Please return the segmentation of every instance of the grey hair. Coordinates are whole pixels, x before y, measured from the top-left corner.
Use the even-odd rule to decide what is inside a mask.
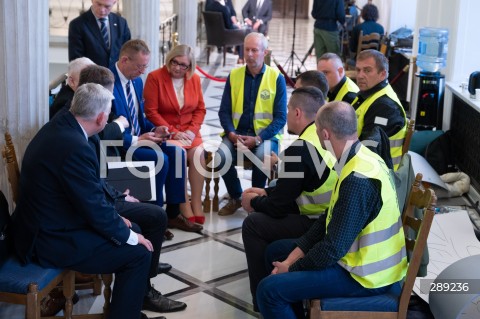
[[[317,113],[316,122],[317,127],[324,129],[328,129],[339,139],[345,139],[357,134],[357,117],[354,109],[349,103],[338,101],[334,101],[325,104]]]
[[[268,41],[266,37],[261,33],[257,32],[251,32],[245,37],[245,41],[250,38],[255,38],[259,40],[264,50],[268,48]]]
[[[110,91],[99,84],[91,83],[87,83],[78,87],[75,93],[71,104],[70,111],[73,115],[88,120],[90,120],[95,118],[102,112],[108,113],[111,106],[111,102],[114,98],[113,94]]]
[[[95,64],[92,60],[86,57],[81,57],[71,61],[68,66],[68,75],[72,77],[72,74],[79,75],[82,69],[89,65]]]

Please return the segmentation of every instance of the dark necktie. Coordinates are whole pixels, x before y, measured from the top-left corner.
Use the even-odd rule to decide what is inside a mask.
[[[107,26],[107,19],[105,18],[101,18],[99,19],[100,23],[100,30],[105,43],[107,48],[109,48],[109,36]]]
[[[131,91],[130,84],[131,86],[131,81],[128,81],[126,85],[127,101],[128,106],[129,110],[132,128],[132,135],[134,135],[138,136],[140,132],[140,130],[137,116],[133,99],[133,95]]]

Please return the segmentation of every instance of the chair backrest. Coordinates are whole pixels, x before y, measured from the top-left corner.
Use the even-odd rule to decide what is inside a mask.
[[[7,173],[9,182],[11,186],[12,192],[12,197],[14,202],[17,203],[18,198],[20,173],[15,150],[10,134],[6,131],[5,136],[6,144],[3,148],[2,153],[6,166]]]
[[[221,46],[223,41],[225,30],[225,25],[223,19],[222,13],[218,12],[204,11],[203,14],[206,31],[207,41],[207,45],[216,45]]]
[[[245,35],[245,30],[241,29],[230,30],[225,28],[225,24],[223,18],[222,13],[218,12],[204,11],[203,14],[205,24],[207,39],[207,45],[222,46],[222,47],[226,45],[229,46],[239,45],[243,44],[243,42]]]
[[[407,131],[402,148],[402,155],[403,155],[408,152],[413,134],[414,132],[415,125],[415,121],[414,119],[410,119],[407,125]]]
[[[371,33],[365,36],[361,30],[359,37],[357,49],[357,57],[359,53],[364,50],[371,49],[379,50],[380,46],[381,36],[379,33]]]
[[[409,257],[409,264],[407,272],[400,297],[399,304],[398,318],[406,318],[407,310],[413,287],[420,265],[423,253],[427,244],[427,240],[434,215],[436,200],[435,192],[431,189],[421,187],[422,174],[418,173],[409,196],[409,200],[403,218],[403,225],[405,233],[407,254]],[[413,211],[415,208],[423,209],[423,219],[414,218]],[[408,230],[412,230],[415,234],[414,239],[408,235],[412,232]]]

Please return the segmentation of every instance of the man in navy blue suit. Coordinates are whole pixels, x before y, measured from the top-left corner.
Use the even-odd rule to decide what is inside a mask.
[[[120,50],[123,44],[131,38],[130,31],[126,20],[111,11],[117,0],[92,0],[92,5],[90,9],[71,21],[69,25],[68,42],[69,62],[80,57],[87,57],[97,64],[108,68],[112,67],[118,59]]]
[[[125,43],[122,47],[118,61],[111,69],[115,77],[115,81],[113,94],[115,98],[112,105],[112,111],[117,116],[124,116],[129,122],[129,127],[125,128],[123,143],[124,149],[127,153],[127,161],[131,151],[133,151],[133,159],[143,161],[154,161],[160,169],[156,174],[156,201],[159,206],[163,206],[163,186],[165,185],[166,199],[166,211],[169,219],[168,223],[170,228],[178,228],[185,231],[198,232],[202,230],[202,226],[188,221],[180,212],[180,204],[185,203],[186,197],[185,181],[186,171],[185,153],[183,149],[163,142],[168,132],[167,127],[156,127],[144,116],[143,82],[140,76],[146,71],[150,58],[150,51],[147,44],[143,41],[138,39],[133,39]]]
[[[140,312],[143,303],[146,290],[150,288],[148,275],[153,247],[151,242],[129,228],[129,222],[122,219],[114,207],[106,198],[99,175],[99,164],[95,153],[89,144],[88,137],[96,134],[104,128],[109,115],[113,96],[108,90],[97,84],[86,84],[78,88],[74,96],[70,112],[65,112],[43,126],[27,147],[23,160],[20,181],[20,195],[14,215],[13,224],[15,249],[19,258],[25,263],[34,261],[45,267],[53,267],[70,269],[84,273],[115,273],[115,283],[108,318],[147,318]]]

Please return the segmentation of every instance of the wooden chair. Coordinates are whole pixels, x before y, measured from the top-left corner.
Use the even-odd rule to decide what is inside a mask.
[[[13,202],[16,203],[18,199],[18,187],[19,187],[18,183],[20,175],[19,168],[15,151],[11,136],[7,131],[5,134],[5,139],[6,143],[2,150],[2,155],[5,161],[8,180],[11,186]]]
[[[361,51],[369,49],[379,50],[380,48],[381,36],[379,33],[371,33],[365,36],[361,30],[359,37],[356,55],[357,56]]]
[[[226,48],[239,45],[243,45],[244,39],[247,31],[244,29],[226,29],[223,18],[222,13],[216,12],[206,11],[202,12],[204,19],[206,29],[207,43],[207,66],[209,63],[210,50],[211,46],[218,47],[222,47],[223,51],[223,66],[225,66],[226,60]]]
[[[343,319],[347,318],[364,319],[405,319],[407,314],[408,306],[416,276],[420,265],[422,255],[426,246],[427,239],[434,215],[434,210],[436,203],[436,197],[434,191],[430,189],[423,189],[421,185],[422,174],[417,174],[417,176],[409,196],[409,203],[405,210],[403,217],[403,225],[406,236],[406,246],[409,263],[407,272],[400,295],[391,292],[381,295],[368,297],[334,298],[327,298],[320,300],[316,299],[310,301],[309,319]],[[413,217],[413,211],[415,207],[423,209],[424,214],[421,220]],[[416,233],[415,238],[410,238],[411,229]],[[352,305],[355,305],[355,310],[352,310]]]
[[[363,35],[363,31],[361,31],[359,36],[356,54],[355,59],[361,51],[369,49],[380,50],[381,35],[378,33],[372,33],[367,35]],[[352,65],[347,63],[346,66],[347,71],[346,72],[347,77],[351,78],[352,80],[356,80],[357,74],[355,68],[355,64]]]
[[[406,153],[408,152],[415,127],[415,121],[414,119],[410,119],[408,122],[407,127],[407,131],[402,148],[402,156]]]
[[[206,163],[209,173],[205,178],[205,195],[203,203],[203,210],[206,214],[211,211],[214,212],[219,212],[219,204],[221,200],[218,193],[219,191],[219,183],[220,177],[217,172],[217,169],[213,165],[213,152],[205,151],[206,157]],[[268,179],[268,182],[275,178],[278,178],[278,174],[276,166],[273,166],[270,172],[270,175]],[[243,168],[247,170],[252,170],[253,163],[249,159],[245,157],[244,160]],[[210,196],[210,192],[211,188],[210,184],[213,179],[213,189],[214,193],[213,197]]]

